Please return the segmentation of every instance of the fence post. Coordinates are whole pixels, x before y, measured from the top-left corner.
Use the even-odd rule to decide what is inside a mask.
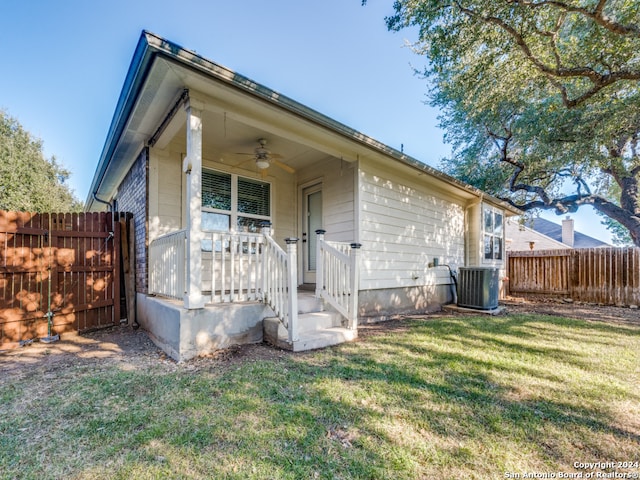
[[[316,259],[316,290],[315,294],[316,298],[321,298],[321,293],[324,287],[324,264],[322,252],[323,248],[324,236],[327,230],[319,229],[315,231],[317,236]]]
[[[287,266],[288,270],[287,275],[287,304],[289,316],[288,329],[288,339],[290,343],[298,340],[298,317],[297,280],[297,245],[298,238],[290,237],[285,239],[287,246]]]
[[[348,323],[349,329],[353,330],[357,329],[358,319],[358,304],[359,282],[359,259],[361,244],[359,243],[351,243],[351,253],[350,258],[351,262],[350,269],[350,285],[351,295],[349,301],[349,314]]]

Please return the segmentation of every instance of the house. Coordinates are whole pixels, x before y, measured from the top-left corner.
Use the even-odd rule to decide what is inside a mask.
[[[86,210],[115,209],[132,213],[135,220],[136,305],[137,319],[157,343],[176,359],[184,359],[235,343],[259,342],[265,337],[279,345],[301,351],[354,338],[358,323],[437,308],[453,299],[450,269],[471,265],[502,268],[504,255],[503,225],[506,217],[521,213],[510,206],[268,88],[154,34],[144,31],[135,50],[86,202]]]
[[[534,250],[597,248],[611,246],[606,243],[574,230],[574,220],[567,216],[560,225],[540,217],[536,217],[527,221],[521,221],[514,217],[508,219],[505,225],[506,251],[523,251]]]

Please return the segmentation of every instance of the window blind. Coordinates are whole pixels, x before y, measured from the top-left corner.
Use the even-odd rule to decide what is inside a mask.
[[[251,215],[270,216],[270,184],[268,183],[246,178],[238,178],[238,212]]]
[[[229,211],[232,209],[231,198],[231,175],[219,172],[202,170],[202,206],[215,209]]]

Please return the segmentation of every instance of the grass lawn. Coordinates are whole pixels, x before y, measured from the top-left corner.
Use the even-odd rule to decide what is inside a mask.
[[[640,462],[640,331],[638,327],[533,315],[509,315],[500,317],[446,316],[440,318],[408,320],[382,334],[368,336],[359,342],[317,352],[241,362],[198,361],[199,368],[155,366],[142,368],[78,364],[63,367],[53,376],[38,371],[20,381],[0,380],[0,478],[68,478],[91,479],[204,478],[479,479],[516,478],[515,474],[557,472],[609,472],[640,473],[640,468],[588,469],[574,468],[574,462]]]

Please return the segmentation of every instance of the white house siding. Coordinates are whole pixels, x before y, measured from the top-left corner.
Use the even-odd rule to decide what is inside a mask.
[[[149,242],[160,236],[183,228],[183,175],[180,154],[174,153],[169,150],[150,149],[149,176]]]
[[[186,199],[185,175],[182,171],[182,154],[170,144],[166,150],[152,149],[150,155],[149,178],[149,205],[150,241],[162,235],[186,227],[184,218],[184,206]],[[272,186],[272,220],[276,240],[283,245],[286,237],[295,236],[296,232],[295,212],[296,198],[295,177],[276,167],[271,167],[264,178],[255,170],[236,168],[230,165],[213,161],[207,158],[206,153],[203,157],[203,168],[206,168],[270,182]]]
[[[483,251],[483,246],[481,229],[482,225],[482,205],[481,201],[477,201],[468,207],[466,211],[466,225],[468,238],[467,247],[467,266],[478,266],[482,265]]]
[[[327,157],[326,159],[311,166],[300,170],[298,174],[298,184],[300,188],[300,195],[303,186],[309,186],[317,182],[322,183],[323,217],[323,227],[326,231],[326,239],[334,241],[352,242],[356,240],[354,205],[355,176],[354,176],[355,164],[331,157]]]
[[[495,267],[501,269],[501,276],[504,276],[505,261],[504,260],[508,237],[508,233],[503,233],[503,260],[486,260],[484,257],[484,243],[482,227],[483,220],[482,213],[485,203],[478,201],[470,205],[466,210],[466,220],[468,233],[467,256],[467,266]],[[502,209],[503,219],[503,232],[505,232],[505,226],[509,221],[506,216],[507,212]],[[498,208],[493,205],[492,208]]]
[[[296,206],[297,202],[296,185],[295,176],[284,171],[276,166],[272,166],[269,170],[269,176],[264,180],[272,182],[272,201],[273,199],[272,213],[274,237],[279,244],[284,247],[285,243],[284,239],[290,237],[297,237],[296,226]]]
[[[363,315],[385,316],[385,312],[421,311],[451,299],[451,282],[448,265],[454,270],[464,262],[464,202],[415,171],[401,166],[388,167],[377,163],[360,161],[359,174],[359,240],[362,244],[360,284],[361,295],[360,308]],[[429,266],[436,257],[440,266],[434,268]]]
[[[506,251],[508,248],[508,233],[506,226],[510,220],[506,218],[507,212],[503,210],[503,220],[505,227],[505,235],[503,251],[503,260],[484,260],[484,247],[482,227],[482,210],[484,204],[480,199],[467,207],[466,212],[466,224],[468,240],[466,248],[467,254],[466,266],[475,267],[491,267],[498,268],[499,272],[499,297],[504,299],[506,294],[504,281],[507,275],[506,268]]]

